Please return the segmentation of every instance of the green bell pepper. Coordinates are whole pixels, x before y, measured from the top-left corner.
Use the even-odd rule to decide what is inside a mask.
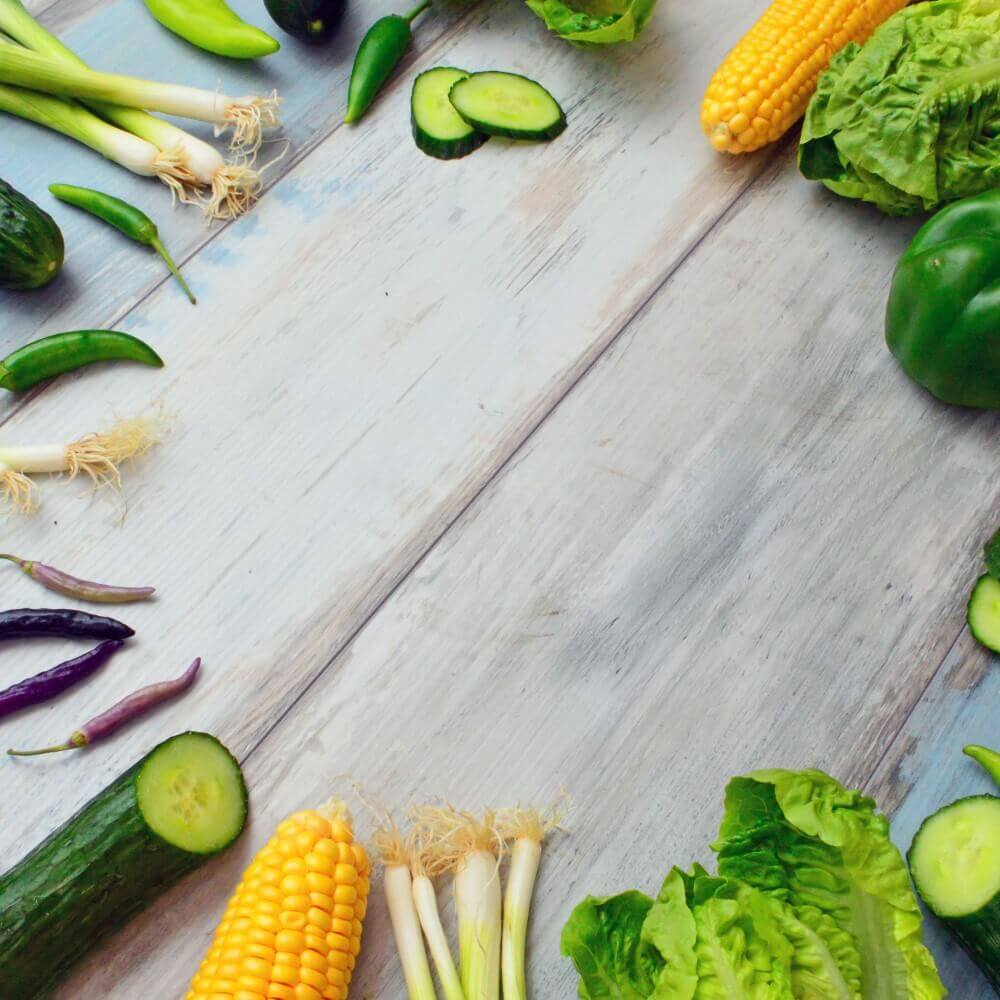
[[[945,403],[1000,411],[1000,189],[957,202],[941,211],[922,227],[902,257],[895,272],[887,310],[886,337],[890,350],[910,377]]]

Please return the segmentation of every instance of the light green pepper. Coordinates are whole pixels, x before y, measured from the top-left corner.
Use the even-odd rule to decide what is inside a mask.
[[[169,30],[201,49],[230,58],[251,59],[269,55],[280,48],[278,41],[260,29],[245,22],[222,0],[143,0],[156,20]]]

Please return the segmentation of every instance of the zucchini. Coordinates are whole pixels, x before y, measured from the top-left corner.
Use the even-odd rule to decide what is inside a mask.
[[[550,140],[562,133],[566,127],[566,117],[561,107],[552,95],[538,83],[523,76],[506,72],[488,71],[473,74],[454,83],[449,92],[450,101],[460,116],[473,128],[488,135],[525,140]]]
[[[941,921],[987,976],[996,991],[1000,993],[1000,796],[981,795],[961,799],[943,808],[926,819],[914,837],[908,856],[911,873],[918,892],[930,911]]]
[[[36,204],[0,179],[0,288],[27,290],[41,287],[53,280],[61,268],[64,257],[64,241],[61,231],[53,219]]]
[[[424,72],[416,78],[411,95],[411,117],[413,137],[418,148],[428,155],[443,160],[461,158],[476,150],[488,140],[488,136],[469,125],[457,112],[449,100],[449,92],[455,83],[468,78],[469,74],[463,70],[451,67],[439,67]]]
[[[178,879],[233,843],[244,829],[247,812],[247,792],[239,764],[219,741],[205,733],[187,732],[163,742],[88,803],[77,814],[0,878],[0,982],[4,1000],[33,1000],[46,994],[86,952],[103,940]]]
[[[980,577],[969,599],[967,613],[967,618],[970,630],[974,638],[992,652],[1000,653],[1000,581],[987,574]]]
[[[265,6],[273,21],[283,30],[304,42],[318,44],[331,38],[341,23],[347,5],[346,0],[265,0]]]

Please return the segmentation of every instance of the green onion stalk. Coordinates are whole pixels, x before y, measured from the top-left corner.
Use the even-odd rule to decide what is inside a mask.
[[[392,927],[405,978],[409,1000],[437,1000],[423,939],[420,921],[414,899],[410,864],[411,856],[410,846],[395,825],[389,825],[377,831],[372,839],[384,865],[383,884]]]
[[[6,84],[47,93],[70,103],[76,114],[64,110],[39,120],[37,102],[34,114],[23,114],[24,103],[9,99],[3,109],[72,136],[133,172],[160,178],[181,202],[202,204],[208,218],[230,218],[242,214],[253,204],[262,187],[259,173],[252,165],[265,126],[277,124],[277,98],[227,99],[213,92],[171,86],[92,72],[77,55],[30,16],[19,0],[0,0],[0,30],[25,48],[0,44],[0,76]],[[147,113],[146,106],[174,114],[210,121],[219,129],[232,125],[237,161],[228,164],[214,147],[174,125]],[[151,161],[136,145],[128,154],[126,141],[98,128],[72,98],[85,102],[94,116],[155,148]],[[73,130],[58,127],[75,118]],[[55,111],[53,104],[44,105],[50,111]]]

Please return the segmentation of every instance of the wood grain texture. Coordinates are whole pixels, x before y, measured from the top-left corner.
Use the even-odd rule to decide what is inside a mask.
[[[540,148],[494,142],[467,161],[445,165],[419,155],[408,136],[407,87],[389,90],[370,126],[338,131],[279,181],[253,214],[220,232],[186,268],[201,300],[193,310],[168,280],[140,298],[119,325],[152,342],[168,362],[166,372],[87,371],[23,403],[0,402],[4,441],[68,440],[121,414],[160,408],[171,428],[165,444],[126,476],[126,507],[57,483],[43,484],[44,512],[34,521],[10,521],[8,546],[97,578],[142,578],[161,589],[158,602],[126,612],[142,637],[128,657],[71,699],[23,715],[4,726],[4,740],[25,745],[44,732],[69,731],[126,687],[173,673],[197,653],[206,658],[197,696],[123,735],[100,754],[10,766],[1,779],[23,822],[0,829],[0,856],[14,859],[156,741],[187,725],[219,732],[239,754],[254,746],[432,544],[768,161],[719,161],[696,126],[702,64],[716,61],[724,44],[715,29],[726,3],[715,0],[695,12],[666,10],[648,40],[622,53],[584,53],[552,39],[515,3],[484,7],[440,50],[426,52],[417,65],[444,59],[479,66],[498,62],[539,76],[567,102],[573,124],[562,141]],[[90,303],[135,278],[103,272],[97,251],[81,262]],[[45,297],[6,297],[4,330],[27,334]],[[8,656],[10,674],[22,677],[51,662],[56,650],[46,644]],[[12,604],[60,603],[10,574],[2,586]],[[46,779],[59,794],[37,794]]]
[[[964,630],[882,761],[869,786],[872,794],[893,810],[893,837],[900,848],[906,851],[924,818],[959,797],[998,791],[983,770],[960,752],[970,742],[1000,748],[1000,659],[990,655]],[[932,918],[928,924],[928,937],[954,998],[991,996],[982,974]]]
[[[671,864],[708,859],[726,778],[759,766],[820,766],[850,783],[867,782],[961,629],[964,597],[977,565],[980,527],[998,507],[1000,476],[994,457],[998,417],[945,409],[911,386],[896,369],[881,343],[881,311],[893,262],[913,228],[822,195],[799,180],[788,161],[754,185],[364,629],[248,757],[256,819],[241,849],[173,893],[79,972],[60,995],[136,996],[196,965],[237,871],[284,813],[361,782],[369,795],[399,806],[440,794],[469,807],[518,801],[546,802],[564,787],[575,801],[571,835],[553,845],[545,863],[532,932],[532,992],[543,999],[570,995],[574,976],[558,952],[558,934],[571,906],[586,894],[655,887]],[[357,995],[400,996],[403,988],[382,905],[373,905]],[[243,738],[244,720],[221,717],[223,732]],[[226,633],[254,625],[234,610]],[[963,997],[987,998],[972,982]]]
[[[391,0],[349,6],[342,29],[330,44],[318,48],[299,43],[272,24],[259,0],[236,0],[230,5],[247,19],[280,37],[283,49],[266,59],[251,61],[221,59],[198,49],[159,26],[140,0],[92,3],[85,0],[63,0],[47,8],[29,4],[40,20],[95,68],[236,94],[280,92],[283,127],[271,135],[260,156],[266,184],[273,185],[340,125],[354,50],[373,19],[395,8]],[[52,213],[64,231],[68,248],[66,268],[58,280],[42,292],[25,295],[0,292],[0,351],[54,330],[114,324],[124,319],[129,309],[167,280],[159,259],[51,197],[46,187],[54,181],[78,183],[106,190],[143,208],[160,226],[163,237],[180,263],[220,235],[226,225],[207,226],[196,208],[179,206],[172,212],[169,191],[158,182],[133,175],[70,140],[7,115],[0,116],[0,175]],[[415,38],[414,52],[428,52],[474,9],[474,5],[449,5],[424,20]],[[179,122],[184,128],[225,150],[226,140],[213,140],[211,126],[195,122]],[[389,87],[405,89],[405,74]]]

